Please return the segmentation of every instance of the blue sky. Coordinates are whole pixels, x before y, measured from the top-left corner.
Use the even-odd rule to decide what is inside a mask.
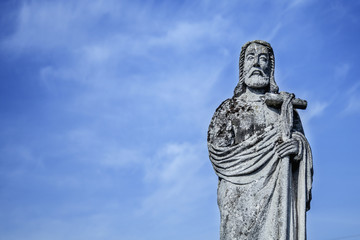
[[[313,0],[235,1],[117,1],[113,0],[93,1],[13,1],[3,0],[0,4],[0,80],[0,239],[9,240],[105,239],[138,240],[148,239],[197,240],[201,239],[214,240],[219,239],[219,214],[216,201],[217,178],[208,159],[206,137],[208,125],[217,105],[231,96],[238,79],[238,56],[242,45],[249,40],[260,39],[270,42],[274,48],[276,61],[275,79],[282,91],[294,92],[296,96],[308,100],[308,109],[300,112],[307,137],[312,147],[315,168],[312,208],[308,214],[308,238],[319,240],[341,239],[345,236],[360,235],[360,159],[359,155],[360,79],[359,57],[360,1]]]

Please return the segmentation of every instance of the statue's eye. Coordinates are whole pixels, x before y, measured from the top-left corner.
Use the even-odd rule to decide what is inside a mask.
[[[254,59],[254,56],[252,55],[248,55],[247,58],[248,61],[250,61]]]
[[[263,56],[261,57],[260,58],[261,61],[267,62],[268,59],[264,56]]]

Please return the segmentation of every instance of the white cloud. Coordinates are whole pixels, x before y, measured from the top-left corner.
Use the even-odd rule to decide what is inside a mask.
[[[74,21],[75,21],[74,16],[76,16],[73,8],[66,8],[62,3],[48,3],[24,2],[19,13],[18,25],[16,33],[4,43],[9,47],[20,50],[33,47],[48,48],[57,46],[61,43],[62,45],[72,41],[68,33],[72,31],[75,26]]]
[[[138,214],[150,214],[154,216],[163,215],[169,217],[163,221],[171,220],[176,221],[180,219],[172,219],[170,212],[178,211],[180,209],[185,212],[176,214],[178,217],[192,209],[205,197],[209,195],[213,192],[213,187],[216,186],[216,178],[213,174],[209,175],[207,171],[211,169],[209,161],[207,156],[206,145],[202,145],[189,143],[177,144],[172,143],[167,145],[158,152],[156,156],[149,161],[146,167],[146,173],[145,180],[148,185],[155,186],[150,194],[144,199],[142,207]],[[213,185],[212,189],[209,185]]]
[[[277,37],[277,36],[279,32],[282,27],[283,24],[280,22],[281,23],[277,23],[275,27],[273,28],[269,34],[265,39],[269,42],[270,42]]]
[[[335,72],[335,78],[339,80],[344,81],[346,78],[351,68],[350,64],[346,63],[343,63],[341,64],[337,66],[336,65]]]
[[[228,34],[228,21],[219,15],[212,16],[210,19],[189,21],[185,20],[177,20],[166,22],[161,21],[153,16],[151,7],[145,5],[140,12],[136,13],[131,4],[125,9],[122,5],[114,1],[97,1],[85,4],[82,0],[78,3],[48,3],[28,2],[24,3],[20,11],[18,28],[14,35],[5,40],[2,45],[16,52],[25,50],[38,51],[44,51],[51,55],[55,51],[66,54],[65,59],[59,59],[54,63],[50,61],[39,69],[39,78],[46,89],[53,93],[58,91],[59,86],[69,85],[68,81],[79,83],[87,87],[80,90],[71,100],[71,106],[79,111],[96,108],[99,104],[128,96],[137,96],[141,95],[152,96],[167,103],[175,101],[188,107],[190,101],[195,102],[203,100],[212,83],[217,80],[217,76],[224,66],[222,58],[215,62],[204,62],[200,63],[195,59],[183,61],[183,57],[175,56],[174,67],[168,67],[158,72],[149,71],[147,63],[163,65],[165,60],[161,59],[163,54],[185,54],[192,55],[193,50],[207,47],[203,42],[221,42],[225,34],[230,39],[232,33]],[[119,24],[119,28],[113,28],[103,37],[100,32],[95,38],[92,29],[103,17],[108,17],[113,24]],[[122,26],[135,18],[134,31],[128,31]],[[148,31],[145,27],[160,21],[161,23],[155,32]],[[219,46],[220,50],[226,55],[227,49]],[[135,68],[128,74],[125,68]],[[178,101],[182,96],[189,98]]]
[[[308,108],[303,114],[302,112],[302,121],[305,126],[307,126],[309,123],[313,118],[321,116],[324,112],[325,109],[329,106],[330,102],[325,102],[315,101],[311,103],[311,104]],[[306,128],[308,127],[304,127]]]
[[[357,81],[354,85],[349,88],[347,92],[348,95],[352,95],[356,94],[354,95],[360,95],[356,92],[360,90],[360,81]]]
[[[292,1],[289,3],[288,10],[299,7],[302,5],[306,4],[307,3],[312,1],[310,0],[296,0]]]
[[[67,2],[24,2],[19,12],[16,32],[2,42],[2,46],[14,52],[21,52],[25,50],[38,51],[51,51],[58,49],[73,51],[84,50],[89,60],[100,61],[107,59],[109,55],[121,57],[125,54],[139,54],[146,53],[154,47],[165,47],[170,46],[175,49],[183,51],[202,46],[204,40],[209,41],[218,40],[227,32],[228,22],[218,14],[209,21],[197,20],[192,21],[175,19],[165,22],[160,17],[154,17],[153,13],[156,9],[157,14],[168,11],[159,6],[143,5],[139,6],[135,3],[127,3],[125,7],[121,2],[109,0],[110,1],[95,1],[89,2],[85,1]],[[105,19],[118,27],[103,29],[101,22]]]
[[[109,167],[130,167],[128,166],[136,167],[137,165],[141,165],[145,162],[146,162],[148,157],[144,156],[140,149],[128,149],[122,148],[119,146],[114,146],[110,148],[105,150],[102,155],[101,160],[101,165],[103,165]]]
[[[345,94],[346,100],[346,105],[342,113],[344,115],[352,114],[360,112],[360,96],[359,98],[360,92],[360,82],[358,81],[346,91],[346,96]]]
[[[96,167],[115,168],[142,167],[146,162],[148,157],[144,156],[142,150],[128,147],[122,146],[118,140],[100,133],[102,128],[81,127],[81,128],[70,130],[58,138],[63,142],[66,142],[56,154],[69,153],[76,157],[74,160],[82,162],[87,162],[88,164],[92,164]]]
[[[315,143],[316,141],[316,136],[313,135],[313,131],[312,130],[314,127],[311,121],[316,118],[320,118],[325,114],[325,110],[329,107],[332,101],[320,101],[313,99],[309,102],[307,109],[305,111],[299,110],[298,112],[300,113],[304,131],[309,142],[311,143]]]
[[[352,96],[348,101],[348,103],[344,111],[344,113],[350,114],[351,113],[355,113],[360,111],[360,97],[358,97]]]
[[[122,7],[118,2],[112,1],[94,1],[90,2],[84,1],[68,2],[54,1],[50,2],[44,1],[24,1],[22,4],[18,14],[17,26],[16,33],[2,43],[6,48],[11,48],[12,51],[19,52],[30,49],[38,51],[41,50],[50,50],[56,48],[61,48],[70,49],[76,46],[80,46],[88,43],[91,38],[90,34],[95,34],[91,29],[97,27],[96,24],[102,17],[107,16],[111,18],[117,16],[124,11]]]
[[[39,168],[43,168],[43,158],[36,154],[32,148],[27,145],[21,144],[8,144],[4,145],[0,148],[0,152],[3,164],[9,164],[12,166],[16,166],[16,168],[12,168],[11,171],[6,172],[2,172],[3,174],[8,175],[12,175],[17,176],[22,174],[30,169]]]
[[[186,21],[181,21],[177,22],[174,28],[167,28],[166,34],[158,37],[154,37],[149,40],[150,45],[161,46],[169,46],[173,47],[182,51],[189,51],[195,48],[201,48],[204,42],[202,41],[207,41],[207,43],[214,41],[219,41],[225,34],[228,35],[227,28],[228,30],[228,22],[219,15],[214,17],[209,21],[194,21],[190,22]]]
[[[111,49],[108,47],[104,45],[99,45],[101,44],[92,46],[91,45],[87,46],[84,47],[84,54],[87,60],[91,62],[99,63],[106,62],[106,60],[108,60],[111,55]]]

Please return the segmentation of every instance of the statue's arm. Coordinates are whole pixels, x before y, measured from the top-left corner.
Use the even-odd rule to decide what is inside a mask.
[[[302,147],[303,143],[298,139],[295,137],[296,138],[292,138],[287,141],[282,143],[277,146],[277,154],[282,158],[286,156],[290,156],[292,160],[301,160],[302,158]],[[303,126],[302,125],[300,117],[297,111],[295,110],[294,109],[293,118],[293,132],[295,132],[304,136]]]
[[[208,133],[207,141],[211,144],[220,147],[225,147],[233,145],[234,141],[234,132],[233,127],[231,121],[228,117],[228,113],[229,105],[231,100],[227,99],[217,108],[213,116],[209,126]]]

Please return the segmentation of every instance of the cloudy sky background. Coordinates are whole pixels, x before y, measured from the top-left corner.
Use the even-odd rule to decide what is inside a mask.
[[[2,0],[0,7],[0,239],[9,240],[87,239],[158,240],[215,240],[219,238],[219,214],[216,201],[217,180],[207,155],[206,137],[208,125],[217,105],[231,96],[238,79],[238,56],[242,45],[249,40],[260,39],[270,42],[274,48],[276,60],[276,79],[281,91],[295,92],[296,96],[308,100],[308,109],[300,113],[308,139],[313,149],[315,174],[314,179],[312,208],[308,214],[308,239],[325,240],[350,238],[360,240],[360,159],[359,155],[360,79],[359,57],[360,1],[315,0],[169,1],[117,1],[113,0],[75,1],[19,1]]]

